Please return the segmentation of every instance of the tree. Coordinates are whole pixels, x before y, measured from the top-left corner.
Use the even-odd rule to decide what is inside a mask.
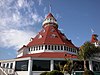
[[[60,65],[60,63],[59,63],[60,71],[65,72],[65,70],[67,74],[68,73],[71,75],[73,69],[76,68],[76,64],[73,64],[73,60],[69,59],[65,59],[66,61],[67,62],[63,65]]]
[[[93,54],[94,56],[97,52],[98,54],[99,49],[98,51],[98,47],[97,47],[93,44],[89,42],[85,42],[79,49],[78,56],[79,59],[84,61],[84,70],[87,70],[86,63],[86,61],[93,57]]]

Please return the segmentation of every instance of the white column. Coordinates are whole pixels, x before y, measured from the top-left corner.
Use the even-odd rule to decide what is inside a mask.
[[[30,57],[28,65],[28,75],[32,75],[32,59]]]
[[[54,70],[54,60],[49,61],[51,62],[50,65],[50,71]]]
[[[93,71],[93,67],[91,59],[89,62],[89,68],[92,72]]]

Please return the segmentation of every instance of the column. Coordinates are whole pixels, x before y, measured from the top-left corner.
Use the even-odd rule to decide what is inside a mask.
[[[89,68],[92,72],[93,70],[93,65],[91,59],[89,62]]]
[[[30,57],[28,65],[28,75],[32,75],[32,59]]]
[[[53,60],[49,61],[51,62],[50,65],[50,71],[54,70],[54,61]]]

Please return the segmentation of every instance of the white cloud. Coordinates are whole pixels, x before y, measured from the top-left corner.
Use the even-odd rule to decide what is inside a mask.
[[[42,5],[42,0],[38,0],[39,5]]]
[[[34,5],[34,1],[32,0],[0,0],[0,47],[12,47],[16,49],[22,46],[22,45],[27,43],[28,41],[29,43],[29,39],[34,36],[36,32],[31,32],[34,31],[30,29],[26,30],[27,28],[25,27],[27,27],[31,28],[29,27],[36,24],[36,23],[40,23],[42,20],[43,19],[42,16],[41,16],[37,13]],[[40,3],[41,5],[41,0]],[[22,29],[23,27],[23,31]],[[32,8],[33,7],[35,8]]]
[[[32,17],[35,22],[41,22],[43,19],[43,17],[39,17],[39,15],[37,14],[33,14]]]
[[[20,48],[21,46],[28,43],[30,38],[33,37],[34,37],[35,33],[28,31],[24,31],[15,29],[11,29],[9,30],[4,30],[4,31],[0,33],[0,37],[1,35],[0,39],[3,39],[1,40],[0,41],[1,42],[0,46],[9,47],[7,48],[11,47],[14,47],[16,49]]]
[[[18,0],[17,3],[18,1],[18,6],[21,7],[23,6],[25,1],[23,0]]]

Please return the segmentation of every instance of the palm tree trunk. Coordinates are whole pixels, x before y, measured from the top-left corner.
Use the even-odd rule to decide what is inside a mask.
[[[87,69],[86,64],[86,60],[84,60],[84,71],[88,70]]]

